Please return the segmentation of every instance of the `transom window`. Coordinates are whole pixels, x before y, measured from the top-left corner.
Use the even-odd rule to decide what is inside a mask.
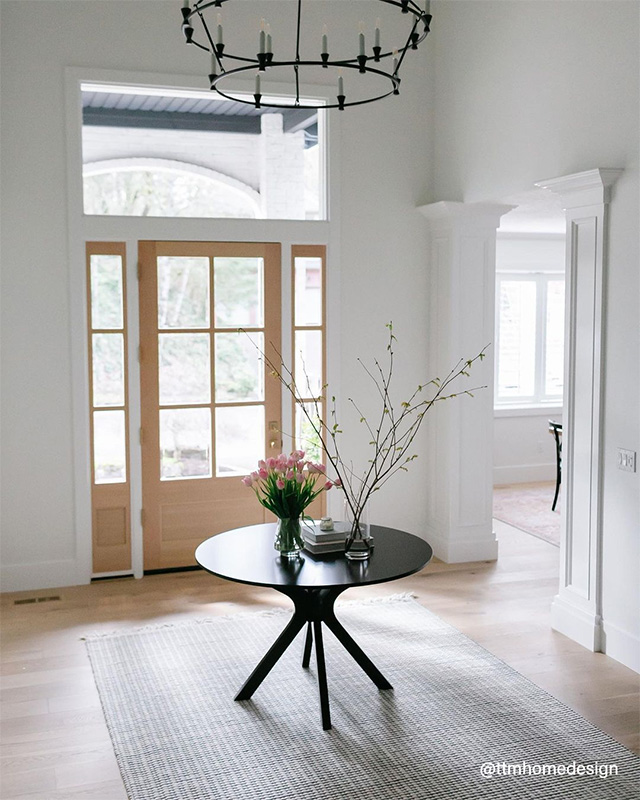
[[[82,135],[84,213],[89,215],[312,220],[326,220],[324,158],[323,111],[303,106],[289,110],[257,109],[200,91],[100,84],[81,84],[83,114]]]
[[[497,312],[495,390],[495,405],[499,406],[556,404],[562,402],[564,359],[564,275],[556,273],[497,273]]]

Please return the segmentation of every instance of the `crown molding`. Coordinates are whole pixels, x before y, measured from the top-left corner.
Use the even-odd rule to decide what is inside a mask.
[[[611,194],[611,188],[623,171],[622,169],[606,168],[598,168],[590,170],[536,182],[535,187],[549,190],[561,196],[564,209],[599,204],[604,204],[610,202]]]
[[[492,203],[467,203],[455,201],[439,201],[439,202],[418,206],[417,210],[432,223],[447,224],[451,225],[462,224],[484,227],[497,228],[502,216],[516,207],[512,205]]]

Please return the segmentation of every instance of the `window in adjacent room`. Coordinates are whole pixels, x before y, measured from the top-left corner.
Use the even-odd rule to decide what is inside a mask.
[[[497,328],[495,405],[540,405],[561,403],[563,391],[564,345],[564,276],[556,273],[497,273]]]
[[[323,111],[304,107],[283,110],[259,109],[204,92],[101,84],[81,84],[83,116],[82,133],[84,214],[97,215],[220,218],[326,220],[325,203]]]

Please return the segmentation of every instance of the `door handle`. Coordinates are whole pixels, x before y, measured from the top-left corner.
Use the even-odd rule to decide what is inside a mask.
[[[280,431],[280,427],[278,421],[269,421],[269,432],[273,435],[274,433],[278,434]],[[280,448],[282,444],[282,440],[279,438],[274,438],[269,441],[269,446],[271,449]]]

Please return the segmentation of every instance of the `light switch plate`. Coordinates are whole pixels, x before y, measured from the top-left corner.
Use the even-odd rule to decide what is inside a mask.
[[[636,471],[636,452],[634,451],[618,448],[618,469],[635,473]]]

